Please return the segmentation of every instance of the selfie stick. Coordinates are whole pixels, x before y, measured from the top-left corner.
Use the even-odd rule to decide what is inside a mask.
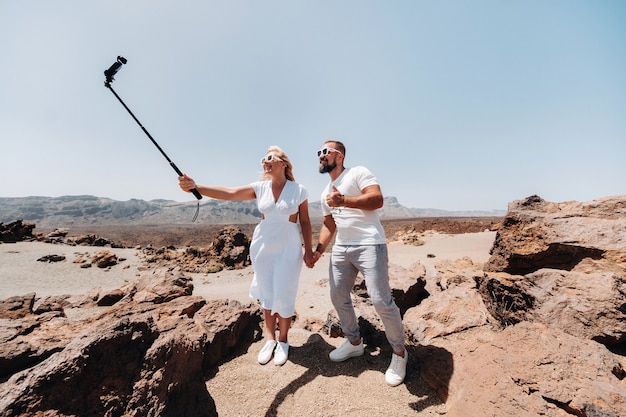
[[[127,61],[124,57],[118,56],[117,61],[106,70],[104,72],[106,79],[104,84],[113,94],[128,112],[148,137],[169,163],[170,165],[179,176],[183,176],[183,174],[175,164],[168,156],[154,139],[129,108],[112,88],[111,84],[114,80],[114,76]],[[198,208],[199,210],[199,201],[203,198],[196,188],[190,190],[197,199],[198,201]],[[197,210],[192,222],[196,220],[199,211]]]

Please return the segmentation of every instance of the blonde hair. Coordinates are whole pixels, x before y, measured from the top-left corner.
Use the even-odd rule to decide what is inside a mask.
[[[274,145],[269,147],[265,154],[266,155],[269,153],[275,153],[285,164],[285,173],[286,179],[295,182],[295,179],[293,173],[293,166],[289,158],[281,148]],[[261,179],[266,180],[270,178],[266,173],[263,173]]]

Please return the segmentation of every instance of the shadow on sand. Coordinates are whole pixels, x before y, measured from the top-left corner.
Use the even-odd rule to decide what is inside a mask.
[[[278,408],[284,402],[286,398],[311,382],[318,376],[331,377],[343,375],[357,378],[362,372],[369,370],[377,370],[381,372],[381,381],[389,362],[391,350],[386,341],[381,347],[380,337],[375,337],[371,340],[363,340],[366,345],[366,350],[364,356],[341,363],[333,363],[328,358],[328,353],[336,347],[326,342],[319,333],[311,334],[303,346],[290,346],[289,361],[308,369],[300,376],[291,382],[277,393],[265,416],[274,417],[278,415]],[[409,362],[407,368],[407,375],[404,382],[409,392],[419,400],[407,405],[412,411],[419,412],[434,404],[445,403],[448,393],[448,386],[453,370],[452,354],[444,349],[432,346],[409,346],[406,347],[409,354]],[[426,371],[427,379],[421,378]],[[427,386],[426,382],[431,385],[433,390]],[[423,363],[429,361],[428,365]]]

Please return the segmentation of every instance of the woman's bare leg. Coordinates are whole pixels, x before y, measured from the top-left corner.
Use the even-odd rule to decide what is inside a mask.
[[[264,320],[266,332],[266,338],[269,340],[276,340],[276,331],[277,315],[272,315],[270,310],[264,309]]]
[[[278,341],[281,342],[287,342],[288,340],[288,334],[290,327],[292,323],[292,319],[291,317],[287,318],[284,318],[279,315],[275,315],[278,317],[279,333],[279,337]]]

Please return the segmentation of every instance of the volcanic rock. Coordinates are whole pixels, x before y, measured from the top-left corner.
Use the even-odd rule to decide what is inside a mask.
[[[626,334],[626,196],[609,197],[588,202],[549,203],[537,196],[511,203],[502,227],[498,229],[490,259],[481,271],[463,264],[438,266],[437,290],[405,314],[404,321],[409,339],[420,343],[412,353],[420,360],[420,374],[445,400],[449,416],[485,415],[546,416],[576,415],[581,417],[626,415],[626,377],[624,352]]]
[[[126,295],[110,307],[102,307],[100,313],[81,320],[70,320],[58,311],[38,314],[26,306],[33,302],[31,296],[5,301],[8,312],[22,311],[16,319],[0,321],[0,377],[4,382],[0,383],[0,416],[52,415],[58,416],[145,415],[173,416],[177,415],[216,416],[215,405],[204,381],[213,365],[259,338],[261,314],[259,307],[245,306],[235,301],[221,300],[208,303],[204,298],[191,296],[192,284],[178,269],[164,268],[146,273],[136,282],[127,285],[120,290]]]
[[[35,227],[35,224],[29,223],[25,223],[21,220],[17,220],[6,225],[0,221],[0,242],[15,242],[34,239],[32,232]]]

